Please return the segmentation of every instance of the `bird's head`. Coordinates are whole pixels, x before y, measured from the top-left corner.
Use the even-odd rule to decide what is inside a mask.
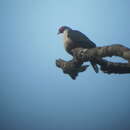
[[[65,30],[70,29],[72,29],[70,27],[66,26],[62,26],[58,29],[58,33],[56,34],[60,34],[64,32]]]

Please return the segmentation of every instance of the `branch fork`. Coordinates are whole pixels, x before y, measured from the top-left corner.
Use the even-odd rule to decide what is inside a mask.
[[[68,61],[67,61],[60,59],[56,60],[56,66],[62,69],[64,73],[69,75],[72,79],[76,79],[76,78],[80,72],[84,72],[89,66],[90,65],[83,65],[84,62],[93,61],[99,65],[100,66],[100,70],[105,73],[110,74],[123,74],[130,73],[130,49],[120,44],[113,44],[115,45],[99,47],[88,49],[80,48],[76,48],[71,51],[73,58],[72,60]],[[113,56],[117,56],[122,58],[126,60],[128,62],[124,63],[120,63],[112,62],[102,59],[105,57],[111,57]]]

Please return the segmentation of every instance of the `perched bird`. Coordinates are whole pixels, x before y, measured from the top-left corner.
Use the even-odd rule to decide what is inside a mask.
[[[71,54],[71,51],[72,49],[80,47],[81,48],[87,48],[87,49],[96,47],[96,44],[91,41],[88,37],[79,31],[71,29],[71,28],[67,26],[63,26],[59,28],[58,33],[59,34],[63,33],[61,34],[63,34],[64,46],[65,50],[70,54]],[[93,67],[96,73],[98,73],[98,66],[95,64],[97,63],[91,62],[91,64]]]

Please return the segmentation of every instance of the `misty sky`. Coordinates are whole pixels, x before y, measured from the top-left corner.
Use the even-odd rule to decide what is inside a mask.
[[[94,42],[99,46],[108,45],[119,43],[124,45],[130,47],[130,0],[0,0],[0,130],[130,130],[130,74],[120,75],[113,75],[115,74],[108,75],[101,72],[97,74],[94,72],[91,66],[84,73],[80,73],[76,80],[72,80],[68,75],[63,74],[61,70],[55,66],[55,59],[62,58],[69,61],[72,57],[64,51],[62,37],[57,35],[57,31],[60,26],[65,25],[69,26],[74,29],[79,30],[84,33]],[[118,61],[121,59],[114,59],[114,60]]]

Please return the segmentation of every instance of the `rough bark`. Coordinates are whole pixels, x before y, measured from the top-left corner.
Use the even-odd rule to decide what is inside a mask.
[[[65,61],[61,59],[57,60],[56,61],[56,66],[62,69],[64,73],[68,74],[70,75],[72,79],[76,79],[76,76],[77,78],[79,72],[81,72],[85,71],[88,67],[88,65],[83,65],[83,63],[89,61],[93,61],[97,63],[100,67],[100,70],[105,73],[112,74],[112,73],[117,74],[123,74],[130,73],[130,49],[124,46],[119,44],[115,44],[115,45],[100,47],[90,49],[76,48],[72,50],[73,59],[70,61]],[[120,63],[112,62],[102,59],[105,57],[113,57],[111,56],[116,56],[121,57],[127,61],[126,63]]]

